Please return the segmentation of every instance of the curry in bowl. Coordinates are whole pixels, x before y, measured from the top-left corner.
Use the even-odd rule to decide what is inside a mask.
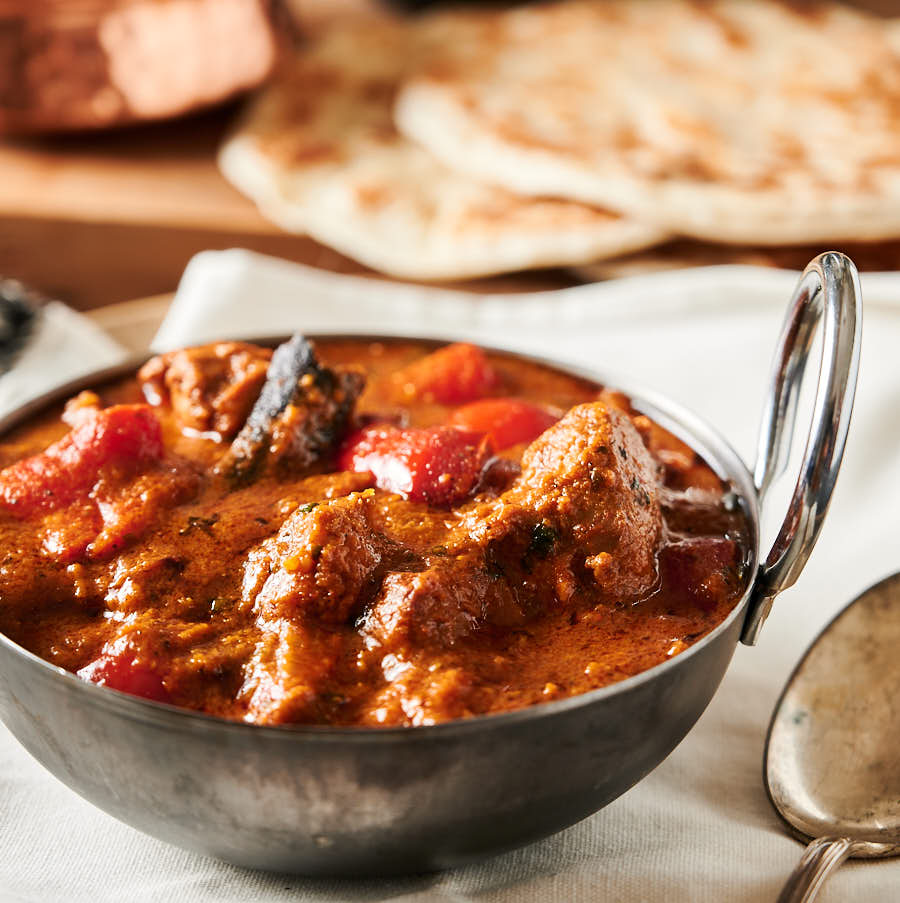
[[[549,366],[460,343],[439,348],[417,341],[306,340],[299,335],[275,349],[228,341],[151,358],[134,378],[103,385],[14,430],[0,446],[0,632],[48,661],[113,689],[230,719],[261,724],[322,724],[368,727],[429,724],[518,708],[595,689],[634,675],[678,654],[721,622],[744,595],[749,529],[736,497],[694,450],[632,407],[627,397]]]

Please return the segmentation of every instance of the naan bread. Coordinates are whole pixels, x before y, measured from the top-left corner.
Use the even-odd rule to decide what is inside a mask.
[[[437,49],[435,41],[460,40],[469,27],[480,27],[480,17],[459,16],[418,26],[383,20],[341,25],[292,61],[251,108],[242,125],[224,144],[219,158],[222,171],[233,184],[253,198],[265,215],[289,231],[302,232],[372,267],[400,277],[425,280],[456,279],[527,268],[573,264],[645,247],[663,239],[662,230],[575,202],[520,197],[453,172],[394,129],[391,107],[401,79]]]
[[[848,239],[869,240],[900,236],[900,20],[886,20],[834,4],[797,4],[796,8],[767,0],[640,0],[572,0],[490,14],[482,45],[461,58],[454,49],[433,57],[426,71],[407,80],[397,100],[396,117],[400,129],[456,170],[524,194],[563,197],[601,205],[678,233],[724,242],[768,245]]]

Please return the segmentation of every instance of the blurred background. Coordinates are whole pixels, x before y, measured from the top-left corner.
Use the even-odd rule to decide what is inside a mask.
[[[257,91],[279,70],[279,61],[315,46],[319,34],[361,17],[403,16],[436,4],[411,1],[389,5],[365,0],[0,0],[0,275],[18,279],[81,310],[173,290],[188,258],[202,249],[240,246],[339,272],[371,272],[371,254],[346,254],[346,243],[314,241],[302,223],[286,229],[286,218],[262,214],[252,199],[228,182],[217,167],[216,156],[247,95]],[[537,254],[535,269],[509,273],[501,261],[476,279],[443,274],[442,281],[465,288],[500,290],[557,287],[593,279],[690,264],[741,262],[799,267],[811,256],[810,247],[711,247],[708,242],[665,238],[639,254],[612,255],[597,265],[547,267]],[[845,235],[839,237],[864,269],[895,269],[900,261],[900,246],[891,237],[854,246]],[[898,12],[898,3],[870,0],[856,4],[885,17]]]

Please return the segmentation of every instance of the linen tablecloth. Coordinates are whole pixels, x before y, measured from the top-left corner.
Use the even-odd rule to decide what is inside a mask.
[[[797,585],[779,597],[756,648],[740,647],[710,708],[674,753],[647,778],[602,811],[550,839],[476,865],[442,873],[387,880],[309,879],[244,871],[149,838],[101,813],[52,778],[0,727],[0,901],[178,901],[470,901],[541,903],[548,901],[773,901],[803,848],[786,834],[764,794],[761,766],[766,726],[781,687],[806,646],[838,609],[871,583],[900,567],[900,276],[875,274],[862,280],[866,306],[859,391],[844,466],[820,541]],[[715,424],[746,459],[751,462],[773,349],[797,273],[729,267],[655,275],[529,296],[477,296],[328,274],[238,251],[202,253],[191,263],[155,344],[160,349],[227,336],[256,336],[290,330],[416,333],[471,338],[595,367],[665,393]],[[828,882],[821,900],[900,900],[900,861],[849,862]],[[771,529],[780,519],[790,484],[782,480],[765,521]]]

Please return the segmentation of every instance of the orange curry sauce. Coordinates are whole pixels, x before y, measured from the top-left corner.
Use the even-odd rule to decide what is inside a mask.
[[[539,364],[460,345],[440,349],[410,341],[379,343],[340,340],[317,343],[311,371],[292,377],[290,403],[265,413],[259,400],[272,352],[248,344],[222,343],[155,358],[134,378],[97,388],[54,410],[7,434],[0,450],[0,631],[37,655],[99,684],[223,717],[262,724],[415,725],[514,709],[587,691],[621,680],[675,656],[723,620],[744,592],[747,525],[734,497],[695,452],[630,407],[624,396]]]

